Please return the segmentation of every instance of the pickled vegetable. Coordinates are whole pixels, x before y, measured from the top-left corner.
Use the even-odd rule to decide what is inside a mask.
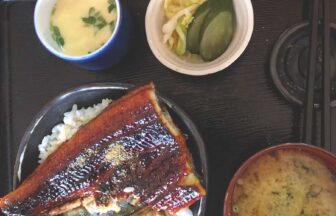
[[[164,2],[163,9],[164,7],[165,16],[169,19],[170,19],[176,14],[180,11],[190,6],[196,4],[196,5],[200,5],[205,1],[203,0],[165,0]]]
[[[204,31],[202,39],[200,45],[200,54],[204,61],[211,61],[219,57],[226,50],[230,43],[233,35],[232,16],[231,12],[225,11],[221,11],[216,15],[206,27]]]
[[[199,50],[201,38],[202,37],[201,32],[201,28],[206,17],[210,10],[207,3],[204,3],[199,7],[195,13],[194,19],[189,28],[188,27],[187,39],[187,43],[188,51],[194,54],[199,54]]]
[[[185,54],[186,50],[186,39],[187,29],[180,23],[182,22],[178,22],[176,29],[176,31],[178,35],[178,40],[177,45],[175,51],[175,52],[177,55],[181,55]]]
[[[194,54],[199,54],[204,61],[211,61],[217,58],[225,52],[232,40],[234,31],[234,13],[232,0],[209,0],[205,2],[202,0],[165,0],[164,5],[165,15],[170,20],[163,26],[164,42],[168,44],[169,48],[173,50],[178,55],[183,55],[187,52]]]

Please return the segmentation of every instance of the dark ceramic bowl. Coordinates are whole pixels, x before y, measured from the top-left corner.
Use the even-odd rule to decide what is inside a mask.
[[[289,144],[283,144],[264,149],[264,150],[260,151],[251,157],[246,161],[243,164],[236,172],[233,177],[229,185],[225,196],[224,205],[224,216],[235,216],[234,212],[233,212],[232,208],[234,201],[235,186],[237,181],[254,162],[265,155],[269,153],[274,152],[280,150],[294,150],[306,153],[314,157],[319,159],[328,167],[331,172],[336,174],[336,156],[331,153],[324,150],[320,148],[310,145],[300,143],[296,143],[292,144],[288,143]]]
[[[37,115],[27,129],[21,141],[17,155],[14,169],[13,184],[15,189],[20,183],[18,172],[21,168],[21,180],[24,180],[38,165],[38,146],[41,142],[43,137],[51,132],[51,130],[54,126],[62,121],[64,112],[71,110],[73,104],[76,104],[80,107],[86,107],[98,103],[104,98],[117,99],[135,86],[126,84],[106,83],[94,83],[69,90],[57,97],[46,105]],[[207,158],[204,143],[199,133],[194,124],[185,112],[170,100],[160,95],[160,102],[166,106],[174,121],[181,130],[187,137],[187,144],[192,154],[197,171],[205,188],[207,188],[208,181],[207,164]],[[190,207],[195,216],[203,216],[205,211],[206,196]]]

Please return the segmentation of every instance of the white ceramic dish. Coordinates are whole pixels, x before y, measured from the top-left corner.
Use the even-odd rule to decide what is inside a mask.
[[[165,22],[164,12],[162,5],[164,0],[151,0],[148,6],[145,20],[147,40],[153,53],[158,60],[167,67],[177,72],[189,75],[200,76],[218,72],[226,68],[236,61],[246,48],[251,38],[254,25],[254,15],[251,0],[233,0],[235,12],[235,31],[234,36],[227,50],[219,57],[213,61],[209,62],[204,62],[200,57],[189,59],[178,56],[169,49],[163,42],[163,38],[162,27]]]

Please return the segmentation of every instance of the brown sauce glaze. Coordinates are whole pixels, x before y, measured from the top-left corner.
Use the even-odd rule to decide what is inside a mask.
[[[104,204],[104,196],[116,198],[128,196],[122,190],[127,187],[134,187],[133,194],[139,197],[142,205],[148,205],[158,210],[169,210],[173,212],[199,199],[204,192],[204,188],[180,187],[181,181],[191,171],[188,165],[191,158],[185,146],[185,141],[182,135],[176,136],[166,127],[155,107],[151,93],[153,86],[149,85],[136,90],[138,94],[132,92],[127,96],[117,101],[112,104],[100,115],[86,126],[81,129],[75,136],[65,143],[42,164],[17,190],[0,200],[0,210],[6,214],[31,215],[44,215],[54,208],[75,200],[89,196],[95,196],[98,203]],[[115,112],[116,108],[120,113],[112,114],[108,112]],[[128,96],[131,102],[124,101]],[[49,172],[43,173],[44,169]],[[79,149],[74,148],[76,144]],[[119,120],[119,123],[112,122]],[[120,116],[124,116],[123,120]]]

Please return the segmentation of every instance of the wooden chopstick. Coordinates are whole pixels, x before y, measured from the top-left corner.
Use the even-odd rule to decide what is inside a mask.
[[[319,10],[319,0],[313,0],[313,13],[311,19],[311,33],[310,38],[309,57],[309,61],[308,76],[306,88],[307,89],[306,96],[305,122],[304,139],[305,143],[312,144],[313,117],[314,111],[314,85],[315,81],[316,59],[317,48],[318,30],[318,22],[319,18],[318,14]]]
[[[330,66],[330,0],[324,0],[323,3],[323,48],[324,46],[323,53],[323,88],[322,123],[322,142],[326,150],[332,151],[331,140],[331,120],[330,116],[331,114],[330,105],[331,97],[330,99],[331,84],[330,71],[331,73]]]

